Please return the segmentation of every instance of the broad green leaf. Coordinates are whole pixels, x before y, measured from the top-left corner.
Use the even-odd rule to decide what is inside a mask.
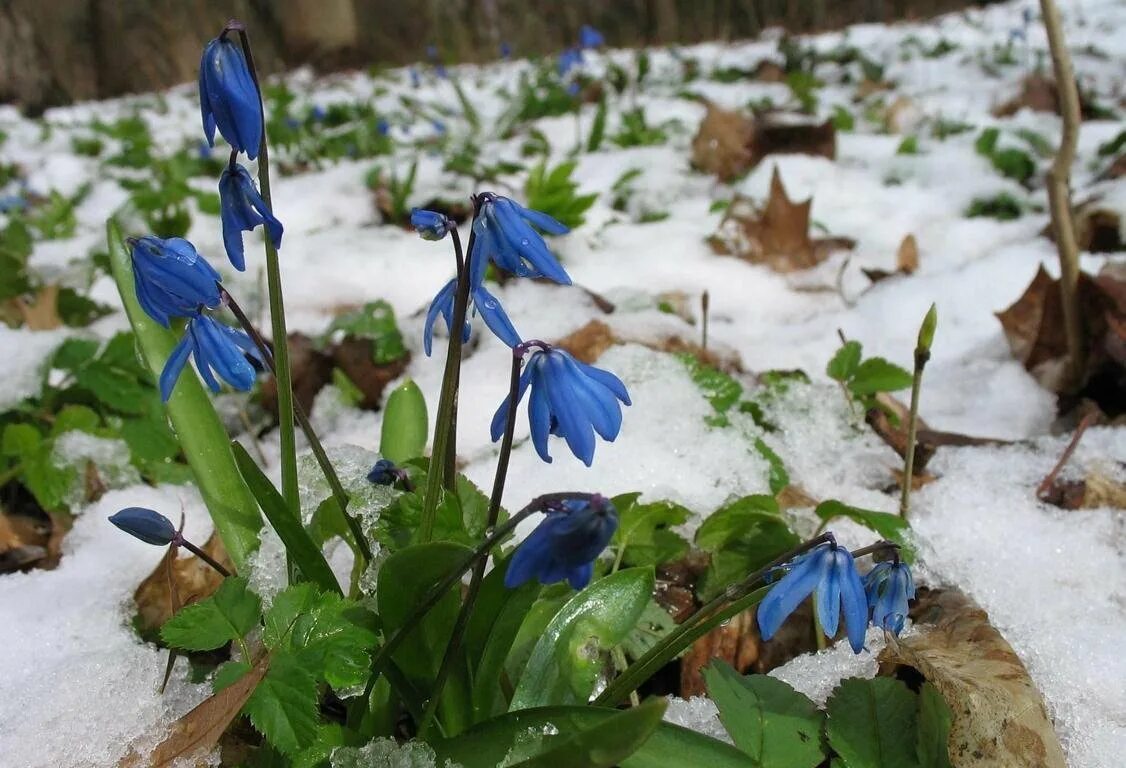
[[[322,552],[293,511],[289,509],[281,495],[247,452],[239,443],[235,442],[232,446],[235,461],[247,485],[266,517],[285,546],[287,554],[297,566],[304,577],[318,585],[322,590],[340,593],[340,587]]]
[[[91,434],[99,434],[100,430],[101,419],[96,411],[85,406],[79,405],[67,405],[58,411],[51,426],[51,436],[57,436],[69,431],[76,430]]]
[[[380,365],[392,362],[404,356],[407,352],[395,318],[393,309],[389,303],[383,300],[366,303],[363,307],[335,317],[326,332],[326,338],[337,333],[371,341],[373,361]]]
[[[166,407],[178,440],[193,471],[199,489],[226,550],[239,570],[245,569],[247,555],[257,547],[261,518],[254,500],[234,463],[227,433],[203,387],[195,376],[186,371],[180,378]],[[136,300],[131,258],[117,223],[111,219],[106,225],[111,270],[146,366],[155,380],[163,368],[171,351],[179,340],[174,332],[164,328],[145,314]]]
[[[827,733],[830,746],[836,751],[847,768],[917,768],[917,704],[914,694],[900,681],[891,678],[881,677],[873,679],[850,678],[842,681],[827,702]]]
[[[855,374],[860,363],[862,351],[861,343],[855,341],[848,341],[840,347],[828,364],[826,371],[827,375],[834,380],[842,382],[847,381]]]
[[[321,594],[312,583],[301,583],[289,587],[276,595],[264,617],[263,643],[271,650],[289,647],[289,638],[295,623],[299,617],[313,610],[319,601]]]
[[[550,623],[572,596],[571,588],[565,584],[556,584],[541,588],[539,596],[533,603],[524,617],[509,652],[505,658],[504,669],[510,680],[519,680],[531,656],[534,649]]]
[[[19,476],[21,481],[44,509],[53,510],[61,508],[77,476],[77,469],[72,466],[56,466],[53,457],[53,440],[45,439],[35,427],[29,424],[9,424],[4,430],[1,449],[5,456],[15,459],[22,468]]]
[[[931,682],[924,682],[919,694],[917,755],[920,768],[950,768],[951,764],[948,749],[948,743],[952,722],[952,714],[944,698],[937,688]]]
[[[873,395],[880,392],[893,392],[907,388],[912,385],[912,374],[906,370],[880,357],[868,358],[860,363],[848,384],[850,391],[859,396],[868,395]]]
[[[769,468],[768,482],[771,492],[776,495],[782,491],[790,482],[790,478],[782,460],[761,437],[755,439],[755,450],[768,462]]]
[[[52,366],[70,372],[76,371],[94,358],[98,352],[99,344],[95,340],[76,338],[69,338],[61,344],[55,352],[52,361]]]
[[[428,417],[425,399],[419,387],[412,380],[408,379],[390,393],[385,406],[381,432],[380,455],[396,463],[401,463],[422,454],[427,442],[428,434]]]
[[[737,500],[721,508],[705,519],[697,531],[695,539],[697,546],[711,554],[711,560],[700,591],[704,599],[710,599],[732,583],[741,579],[800,543],[800,538],[791,531],[779,513],[777,501],[772,496],[751,495]]]
[[[815,514],[823,520],[828,521],[838,517],[845,517],[874,531],[885,539],[900,544],[902,557],[909,562],[913,560],[914,552],[907,535],[909,528],[908,524],[900,515],[853,507],[836,500],[826,500],[815,508]]]
[[[678,627],[672,616],[654,600],[650,599],[636,626],[622,642],[622,648],[630,657],[635,659],[639,658],[652,648],[661,639]]]
[[[170,646],[187,650],[199,651],[215,649],[237,639],[245,637],[258,623],[261,607],[260,598],[248,589],[247,579],[241,577],[230,577],[225,579],[213,595],[183,608],[161,627],[161,637]]]
[[[317,603],[313,610],[304,612],[296,618],[289,636],[289,644],[304,668],[309,670],[338,690],[364,684],[370,671],[370,654],[376,643],[376,617],[363,607],[335,593],[323,593],[318,596]]]
[[[652,568],[633,568],[611,574],[596,581],[571,599],[555,616],[534,648],[515,691],[509,710],[517,710],[550,704],[584,702],[588,700],[603,665],[601,654],[620,643],[635,626],[650,598],[655,580]]]
[[[614,548],[624,547],[623,564],[636,566],[665,564],[681,557],[689,550],[688,542],[670,528],[685,523],[692,513],[681,505],[667,501],[660,501],[647,504],[638,504],[635,500],[623,506],[618,506],[619,524],[611,543]]]
[[[615,720],[623,712],[613,709],[583,705],[577,706],[554,706],[511,712],[483,723],[453,738],[431,742],[437,756],[437,765],[444,765],[446,760],[467,768],[495,768],[503,764],[513,750],[533,737],[546,750],[578,733]],[[662,722],[658,724],[637,750],[616,763],[624,768],[749,768],[748,758],[736,748],[688,729]],[[569,762],[554,762],[555,766],[571,768]]]
[[[547,742],[547,748],[516,762],[508,762],[512,768],[556,768],[563,765],[572,768],[609,768],[617,765],[636,751],[661,723],[668,702],[663,699],[652,699],[637,707],[618,712],[597,725],[571,733],[565,733]]]
[[[268,671],[249,698],[243,710],[257,730],[278,750],[288,755],[293,755],[316,740],[319,720],[317,682],[313,674],[304,668],[296,658],[288,653],[273,657]]]
[[[737,746],[754,760],[755,765],[764,768],[815,768],[826,758],[821,734],[824,717],[813,702],[784,682],[766,675],[740,675],[726,663],[716,660],[703,671],[709,695],[716,703],[721,721]]]

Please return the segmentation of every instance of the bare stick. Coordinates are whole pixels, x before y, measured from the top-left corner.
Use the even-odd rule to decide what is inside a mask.
[[[1081,438],[1087,429],[1095,421],[1095,413],[1091,412],[1085,415],[1077,426],[1072,438],[1053,468],[1044,478],[1037,489],[1037,497],[1044,502],[1049,499],[1051,489],[1059,473],[1066,464],[1076,449]]]

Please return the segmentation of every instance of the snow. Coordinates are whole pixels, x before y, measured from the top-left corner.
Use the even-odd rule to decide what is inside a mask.
[[[495,291],[524,337],[556,340],[597,319],[626,343],[609,349],[597,363],[622,377],[633,399],[617,442],[599,442],[589,470],[553,438],[551,465],[537,459],[521,408],[504,504],[511,510],[548,491],[642,492],[647,500],[672,499],[697,512],[686,530],[732,497],[767,491],[767,466],[752,446],[759,436],[780,455],[794,481],[813,497],[894,512],[897,500],[885,492],[901,462],[853,413],[823,371],[843,333],[876,354],[908,367],[919,323],[933,300],[940,324],[922,388],[922,415],[933,428],[1019,441],[1008,448],[942,448],[927,468],[938,478],[913,496],[913,524],[926,583],[958,585],[978,601],[1023,660],[1048,703],[1072,767],[1117,767],[1126,742],[1126,668],[1125,574],[1121,510],[1062,511],[1036,501],[1035,488],[1068,439],[1051,435],[1056,402],[1013,360],[994,314],[1016,300],[1041,264],[1056,274],[1054,246],[1038,234],[1047,222],[1045,195],[999,176],[972,146],[982,127],[997,126],[1007,147],[1018,127],[1034,130],[1055,146],[1060,129],[1057,117],[1027,111],[999,120],[989,110],[1012,97],[1046,45],[1036,23],[1013,49],[1016,64],[997,63],[995,51],[1019,22],[1027,1],[997,4],[921,24],[863,25],[802,40],[824,51],[851,44],[886,66],[886,105],[904,96],[919,155],[895,154],[903,138],[867,121],[841,66],[820,66],[819,118],[841,105],[857,117],[857,132],[839,134],[837,159],[773,156],[732,188],[688,169],[689,145],[703,105],[676,96],[683,89],[735,109],[768,96],[776,105],[791,99],[784,84],[709,81],[708,72],[778,58],[775,31],[756,42],[654,50],[647,88],[612,105],[606,135],[616,132],[620,113],[635,98],[652,126],[675,120],[664,145],[579,154],[575,176],[582,190],[602,193],[583,227],[551,242],[578,288],[513,281]],[[151,506],[173,516],[184,505],[191,540],[205,540],[210,526],[198,498],[188,487],[116,489],[77,514],[58,570],[0,576],[0,674],[19,697],[0,703],[5,765],[112,765],[135,736],[153,743],[164,726],[204,696],[207,688],[186,683],[181,662],[164,697],[156,694],[165,654],[138,641],[130,626],[132,592],[162,552],[122,536],[103,519],[121,506]],[[421,351],[424,308],[454,270],[448,243],[433,244],[380,221],[364,176],[377,164],[401,173],[418,158],[418,184],[409,204],[468,196],[472,182],[443,172],[441,154],[404,145],[395,157],[347,161],[274,180],[275,210],[287,228],[281,256],[289,329],[319,335],[339,310],[382,297],[394,307],[413,359],[407,371],[435,410],[442,369],[442,344],[430,360]],[[127,200],[117,181],[102,177],[97,160],[74,156],[69,141],[95,119],[110,121],[142,110],[158,147],[194,146],[199,137],[194,85],[164,93],[167,110],[152,110],[152,95],[49,110],[43,125],[0,107],[0,159],[24,167],[33,191],[70,193],[94,181],[77,214],[75,237],[36,243],[29,263],[39,273],[77,286],[88,272],[86,255],[102,246],[104,220]],[[794,201],[812,196],[815,228],[856,239],[858,246],[801,275],[783,275],[712,253],[705,241],[721,220],[711,206],[739,192],[761,202],[776,167]],[[746,415],[733,414],[728,427],[707,427],[711,409],[680,362],[649,347],[672,335],[694,343],[700,339],[699,295],[710,293],[709,348],[740,360],[747,372],[803,368],[813,382],[793,385],[765,407],[780,430],[764,434]],[[510,354],[476,319],[462,374],[458,449],[466,475],[487,489],[497,456],[487,426],[507,389]],[[395,138],[411,142],[434,132],[401,110],[400,96],[409,95],[425,110],[456,104],[449,82],[431,82],[415,92],[403,71],[382,80],[352,72],[318,79],[304,69],[289,76],[297,107],[366,101],[391,119]],[[1126,6],[1112,0],[1085,0],[1062,8],[1080,79],[1105,104],[1119,104],[1126,53]],[[378,451],[381,414],[357,411],[326,390],[312,415],[347,487],[359,488]],[[37,393],[47,358],[69,332],[13,330],[0,325],[5,364],[0,410]],[[844,644],[796,660],[773,673],[821,702],[841,677],[872,674],[880,637],[869,637],[870,652],[854,657]],[[247,236],[248,270],[239,274],[224,263],[218,218],[196,216],[189,236],[223,273],[227,286],[254,318],[260,316],[264,293],[256,234]],[[1098,189],[1107,205],[1126,212],[1126,180],[1098,182],[1097,147],[1122,129],[1112,120],[1083,123],[1074,180],[1078,190]],[[486,129],[506,110],[495,89],[513,89],[526,62],[459,69]],[[1068,471],[1115,473],[1126,458],[1126,434],[1121,427],[1088,430]],[[252,583],[268,597],[285,581],[281,543],[268,532],[249,569]],[[964,217],[971,200],[1008,191],[1032,210],[1013,222]],[[908,233],[918,239],[918,272],[871,285],[860,270],[893,267],[897,246]],[[722,730],[710,701],[671,702],[668,718],[718,735]],[[567,116],[539,121],[555,165],[575,146],[575,119]],[[302,502],[307,516],[328,493],[314,462],[302,459]],[[643,169],[624,214],[610,208],[611,186],[631,168]],[[521,161],[517,139],[488,139],[481,156]],[[610,51],[587,58],[594,74],[613,61],[633,72],[633,52]],[[679,292],[694,323],[657,310],[658,295]],[[974,130],[939,141],[930,130],[939,118],[970,123]],[[833,525],[842,543],[861,546],[875,537],[857,525]],[[350,555],[340,544],[326,554],[342,580],[349,576]],[[90,289],[92,298],[115,306],[115,286],[103,275]],[[60,449],[77,458],[105,448],[68,437]],[[522,200],[523,175],[502,177],[494,189]],[[681,84],[679,56],[700,61],[701,78]],[[88,329],[103,338],[126,326],[117,313]],[[368,520],[388,499],[373,489],[359,509]],[[267,434],[260,445],[276,478],[277,438]],[[789,511],[802,532],[817,524],[808,509]],[[944,39],[958,47],[938,59],[920,54]],[[445,116],[454,144],[468,133],[461,120]],[[606,315],[581,288],[596,292],[618,307]],[[640,211],[669,213],[662,222],[636,223]],[[1108,257],[1085,254],[1083,268],[1096,272]],[[748,373],[739,377],[750,397],[761,391]],[[579,119],[584,136],[595,115],[589,104]]]

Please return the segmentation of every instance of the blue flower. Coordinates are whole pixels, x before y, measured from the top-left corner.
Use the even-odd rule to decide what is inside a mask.
[[[593,573],[593,562],[606,547],[618,526],[617,513],[610,501],[598,495],[589,500],[568,500],[553,509],[537,527],[518,547],[510,562],[505,575],[505,587],[515,588],[536,577],[541,584],[549,584],[565,580],[577,591],[590,583]]]
[[[206,315],[198,315],[188,321],[182,339],[172,351],[160,376],[160,389],[163,401],[168,400],[190,355],[194,357],[199,374],[213,392],[220,392],[220,383],[215,379],[214,373],[236,389],[246,391],[253,386],[256,375],[255,367],[247,360],[247,353],[260,362],[259,353],[246,333],[228,327]]]
[[[471,256],[471,284],[477,286],[483,283],[488,261],[492,260],[497,266],[519,277],[545,277],[559,284],[570,285],[572,280],[548,248],[543,239],[533,226],[550,234],[566,234],[570,229],[547,214],[523,207],[508,198],[489,193],[482,193],[478,214],[472,224],[476,236]]]
[[[502,41],[499,46],[499,52],[501,60],[507,60],[511,58],[512,52],[512,47],[510,43],[506,41]]]
[[[168,328],[170,317],[190,317],[196,315],[202,307],[216,308],[220,305],[219,273],[200,255],[189,241],[181,238],[163,239],[151,236],[129,239],[136,295],[141,306],[150,317]]]
[[[521,338],[497,299],[481,285],[470,289],[470,304],[481,317],[489,329],[507,346],[514,347],[521,343]],[[429,308],[424,326],[424,351],[427,356],[432,355],[433,329],[438,317],[442,316],[449,330],[452,321],[456,296],[457,280],[453,278],[436,295]],[[471,326],[467,316],[463,329],[462,342],[467,342],[471,335]]]
[[[406,477],[406,472],[398,467],[395,463],[388,459],[381,458],[374,464],[372,468],[366,476],[369,482],[378,485],[392,485],[398,480]]]
[[[240,271],[245,271],[244,247],[241,232],[248,232],[263,224],[275,248],[280,248],[284,228],[259,193],[248,170],[237,163],[233,168],[229,166],[223,170],[219,183],[222,231],[225,249],[232,265]]]
[[[173,542],[177,537],[178,533],[172,522],[165,516],[151,509],[136,507],[129,507],[121,510],[108,518],[110,522],[123,531],[148,544],[159,546],[167,545]]]
[[[904,562],[880,562],[864,578],[864,589],[873,624],[897,635],[902,631],[908,611],[908,601],[915,598],[915,585],[909,568]]]
[[[619,435],[622,419],[620,403],[631,405],[628,392],[619,378],[610,372],[582,363],[563,350],[546,346],[532,353],[520,378],[516,402],[521,402],[526,390],[531,389],[528,408],[530,428],[533,444],[539,456],[548,464],[553,460],[548,452],[548,434],[564,438],[571,452],[588,466],[592,464],[595,447],[595,433],[608,441],[613,441]],[[491,426],[491,437],[495,442],[503,434],[509,406],[507,397],[495,413]]]
[[[224,35],[209,42],[204,49],[199,69],[199,91],[204,133],[210,146],[214,146],[215,127],[235,150],[243,152],[252,160],[257,157],[263,134],[263,125],[259,93],[240,46]]]
[[[415,208],[411,211],[410,224],[424,240],[435,241],[444,239],[449,232],[453,225],[445,215],[438,212],[423,209]]]
[[[763,640],[770,640],[786,619],[811,592],[814,596],[815,608],[823,630],[828,638],[836,635],[842,610],[848,639],[853,650],[858,653],[862,650],[868,619],[868,606],[863,585],[850,552],[834,542],[826,542],[793,562],[788,573],[774,586],[758,606],[757,617]]]
[[[434,325],[439,315],[444,319],[448,330],[451,326],[453,317],[457,280],[453,278],[440,290],[431,303],[425,321],[423,338],[425,355],[430,356],[432,352],[433,330]],[[468,341],[471,331],[471,327],[467,319],[464,325],[462,336],[463,343]]]
[[[579,37],[579,47],[585,49],[596,48],[605,45],[605,39],[602,33],[588,24],[583,24],[580,30]]]
[[[421,86],[421,79],[420,75],[418,71],[415,67],[411,67],[408,71],[412,87],[416,89]]]
[[[583,59],[583,55],[580,48],[574,47],[565,50],[559,57],[557,61],[557,69],[560,77],[564,77],[574,68],[581,66]]]

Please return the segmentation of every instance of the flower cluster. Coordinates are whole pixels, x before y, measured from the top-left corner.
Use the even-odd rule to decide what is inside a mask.
[[[858,653],[863,649],[865,633],[869,622],[897,635],[902,631],[906,619],[908,602],[915,594],[913,580],[907,565],[899,561],[879,563],[862,579],[858,573],[852,553],[832,540],[821,544],[791,562],[784,577],[774,585],[758,607],[757,618],[763,640],[771,639],[789,615],[812,593],[817,618],[826,637],[834,637],[843,618],[847,637],[854,652]]]

